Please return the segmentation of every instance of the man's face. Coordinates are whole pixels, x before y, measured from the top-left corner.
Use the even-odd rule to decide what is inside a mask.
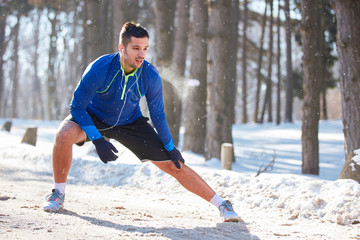
[[[123,66],[124,70],[126,74],[133,72],[136,69],[140,68],[140,67],[144,60],[147,52],[148,46],[148,40],[150,40],[146,37],[142,38],[138,38],[132,37],[126,47],[121,44],[120,43],[119,48],[121,55],[121,63]]]

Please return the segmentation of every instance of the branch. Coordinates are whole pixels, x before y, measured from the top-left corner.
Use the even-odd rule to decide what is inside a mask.
[[[272,159],[268,165],[264,168],[263,169],[264,164],[262,164],[257,172],[256,176],[255,177],[259,176],[262,173],[267,171],[271,171],[272,170],[275,163],[276,154],[274,149],[273,159],[272,157]]]

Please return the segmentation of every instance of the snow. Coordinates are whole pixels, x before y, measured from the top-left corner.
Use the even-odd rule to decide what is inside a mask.
[[[274,215],[283,214],[287,215],[289,220],[306,221],[316,220],[341,225],[350,225],[360,221],[360,185],[354,180],[337,180],[344,163],[344,140],[341,121],[320,121],[319,135],[320,147],[320,172],[319,176],[301,174],[301,122],[277,125],[269,123],[259,124],[235,125],[233,129],[234,148],[236,159],[231,171],[221,169],[221,164],[218,159],[204,160],[203,156],[189,152],[183,152],[186,163],[202,176],[215,190],[221,197],[232,200],[236,210],[249,209],[259,214]],[[82,147],[74,146],[74,157],[68,180],[68,184],[81,185],[124,187],[134,187],[181,197],[182,190],[173,187],[178,183],[173,178],[162,172],[150,163],[140,163],[135,156],[115,141],[119,157],[116,162],[105,165],[99,160],[92,144],[88,143]],[[52,175],[51,158],[52,143],[59,122],[55,121],[51,122],[13,119],[12,132],[0,131],[0,160],[2,164],[39,174]],[[26,127],[38,126],[38,139],[36,147],[20,143]],[[258,177],[254,177],[262,164],[266,166],[272,159],[275,155],[275,163],[272,170],[262,173]],[[353,160],[360,165],[360,150],[356,150]],[[0,119],[2,126],[6,119]]]
[[[352,168],[352,171],[356,171],[355,164],[360,165],[360,158],[359,153],[360,155],[360,149],[354,151],[355,156],[352,158],[353,162],[353,163],[350,164]]]

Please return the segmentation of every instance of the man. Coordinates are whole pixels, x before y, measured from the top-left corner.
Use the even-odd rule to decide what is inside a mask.
[[[138,24],[128,22],[123,25],[120,33],[119,46],[119,53],[104,55],[90,64],[85,71],[74,93],[70,108],[71,115],[62,122],[55,138],[52,157],[54,180],[54,187],[51,194],[47,197],[42,209],[46,211],[56,212],[63,207],[65,196],[65,189],[67,177],[72,161],[72,144],[82,145],[86,141],[92,141],[101,160],[106,163],[117,159],[117,149],[108,141],[104,137],[115,139],[129,149],[142,161],[150,161],[162,170],[176,178],[186,189],[196,194],[217,207],[225,221],[240,221],[239,217],[234,211],[230,202],[222,200],[201,177],[185,164],[182,156],[178,149],[174,146],[165,116],[164,110],[161,79],[155,67],[145,60],[148,47],[149,36],[147,30]],[[143,117],[139,105],[139,101],[142,96],[146,96],[150,115],[157,132],[147,123],[148,118]]]

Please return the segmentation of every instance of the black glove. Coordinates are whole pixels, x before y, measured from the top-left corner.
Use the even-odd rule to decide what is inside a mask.
[[[105,164],[110,161],[114,161],[119,157],[113,153],[115,152],[116,153],[118,152],[116,148],[113,145],[113,144],[106,140],[105,141],[104,137],[97,139],[92,141],[95,146],[97,152],[100,158]]]
[[[181,169],[181,166],[179,162],[180,161],[184,163],[184,160],[179,150],[178,150],[175,146],[173,150],[168,152],[168,154],[170,158],[174,163],[177,168],[180,169]]]

